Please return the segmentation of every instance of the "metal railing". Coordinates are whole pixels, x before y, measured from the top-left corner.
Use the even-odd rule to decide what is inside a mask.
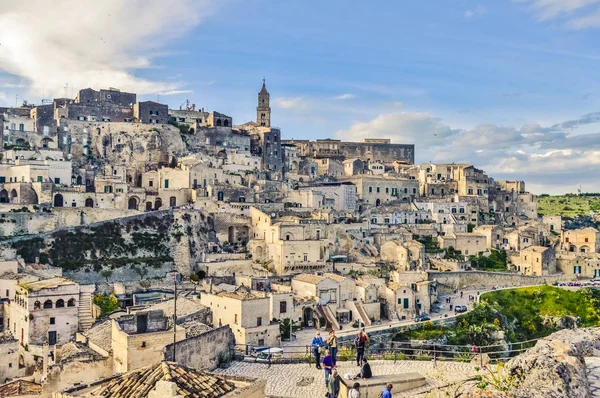
[[[481,346],[440,344],[435,342],[419,341],[394,341],[383,343],[373,343],[366,347],[364,356],[371,360],[387,360],[391,361],[412,360],[431,361],[435,363],[439,361],[472,362],[481,367],[489,363],[496,363],[506,361],[526,351],[534,346],[539,339],[526,340],[528,341]],[[310,345],[291,345],[280,347],[281,352],[275,353],[258,358],[258,354],[263,347],[248,344],[246,345],[234,345],[233,350],[233,356],[234,360],[251,362],[264,363],[269,366],[277,364],[306,363],[310,366],[315,364],[314,348]],[[356,361],[357,351],[353,345],[339,345],[336,356],[337,362],[344,361]]]

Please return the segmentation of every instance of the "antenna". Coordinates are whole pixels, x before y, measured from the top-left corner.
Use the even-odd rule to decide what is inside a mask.
[[[65,86],[64,87],[65,92],[64,90],[65,99],[66,98],[68,98],[68,89],[69,85],[67,82]]]

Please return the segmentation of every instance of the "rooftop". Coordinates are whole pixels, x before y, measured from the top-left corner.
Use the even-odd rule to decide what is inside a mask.
[[[112,352],[112,320],[107,318],[101,322],[95,325],[91,328],[82,334],[88,338],[89,342],[94,344],[107,352]]]
[[[92,397],[119,397],[124,398],[145,397],[154,389],[157,382],[161,380],[176,383],[178,395],[188,398],[217,398],[234,390],[235,386],[222,377],[204,373],[170,362],[162,361],[161,363],[128,373],[118,377],[109,379],[102,383],[88,394]]]
[[[75,285],[75,282],[65,278],[61,277],[57,277],[49,279],[41,280],[34,282],[28,283],[22,286],[27,288],[27,290],[32,291],[39,291],[45,289],[53,289],[62,286]]]
[[[177,302],[177,317],[183,317],[198,312],[207,308],[199,303],[195,301],[182,297],[178,297]],[[165,316],[172,318],[174,310],[174,299],[170,299],[152,305],[144,310],[162,310]]]
[[[26,396],[33,395],[40,395],[42,392],[42,385],[30,381],[22,380],[16,380],[5,384],[0,385],[0,397]]]

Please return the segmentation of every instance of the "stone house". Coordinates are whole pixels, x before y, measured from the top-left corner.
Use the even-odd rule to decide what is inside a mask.
[[[574,252],[587,253],[591,252],[596,253],[600,252],[600,231],[592,227],[582,228],[583,229],[562,231],[561,236],[561,248],[563,251]]]
[[[245,345],[269,346],[278,345],[280,341],[279,323],[272,321],[272,308],[271,299],[266,293],[254,292],[242,285],[233,292],[224,291],[217,293],[200,293],[200,303],[210,308],[213,314],[213,327],[229,326],[234,333],[236,344]]]
[[[559,251],[556,255],[556,262],[557,272],[564,273],[566,278],[571,277],[596,278],[600,278],[600,253],[586,252],[585,253],[579,252],[571,252]]]
[[[123,373],[161,362],[164,355],[163,351],[166,346],[174,342],[174,338],[178,341],[185,340],[186,332],[184,328],[176,325],[176,335],[175,337],[172,323],[164,314],[162,310],[138,311],[132,315],[125,315],[112,320],[112,333],[113,369],[114,373]]]
[[[310,191],[322,194],[326,200],[331,200],[333,203],[332,209],[339,211],[354,211],[356,208],[356,199],[357,195],[356,186],[349,182],[334,182],[332,183],[326,183],[314,184],[307,187],[300,187],[298,191]]]
[[[400,200],[409,201],[418,196],[419,185],[418,181],[409,179],[385,176],[369,176],[364,175],[360,176],[346,177],[343,180],[352,182],[357,188],[357,194],[359,199],[365,204],[376,207],[391,201]]]
[[[416,282],[391,282],[386,285],[385,292],[385,298],[387,302],[390,319],[406,320],[421,314],[429,314],[431,307],[430,284],[429,280]]]
[[[381,245],[380,252],[382,260],[389,262],[395,266],[398,271],[410,271],[423,270],[426,264],[425,253],[425,247],[422,243],[412,240],[404,242],[388,241]]]
[[[556,257],[554,249],[549,247],[535,246],[531,246],[520,251],[519,263],[516,265],[517,269],[525,275],[529,275],[538,276],[556,274]]]
[[[133,117],[138,120],[139,123],[154,124],[164,124],[168,123],[169,119],[168,110],[168,106],[163,104],[158,103],[153,101],[145,101],[143,102],[138,102],[133,105]]]
[[[365,167],[364,163],[361,159],[357,158],[353,158],[351,159],[347,159],[343,161],[344,169],[344,175],[347,176],[352,176],[362,174],[364,173],[364,169]]]
[[[0,355],[2,359],[0,362],[0,383],[4,383],[9,380],[18,377],[24,376],[26,370],[19,365],[19,343],[10,332],[0,332]]]
[[[439,248],[446,249],[452,246],[455,250],[459,250],[465,257],[475,256],[489,252],[486,236],[473,233],[455,233],[451,232],[443,236],[438,236]]]

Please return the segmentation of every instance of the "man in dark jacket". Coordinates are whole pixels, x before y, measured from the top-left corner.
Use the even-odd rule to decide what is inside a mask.
[[[333,369],[328,384],[328,398],[338,398],[340,392],[340,388],[341,378],[338,373],[336,369]]]
[[[370,367],[370,365],[367,361],[367,359],[363,357],[362,360],[361,371],[353,378],[356,379],[360,378],[363,379],[367,379],[372,377],[372,371]]]

